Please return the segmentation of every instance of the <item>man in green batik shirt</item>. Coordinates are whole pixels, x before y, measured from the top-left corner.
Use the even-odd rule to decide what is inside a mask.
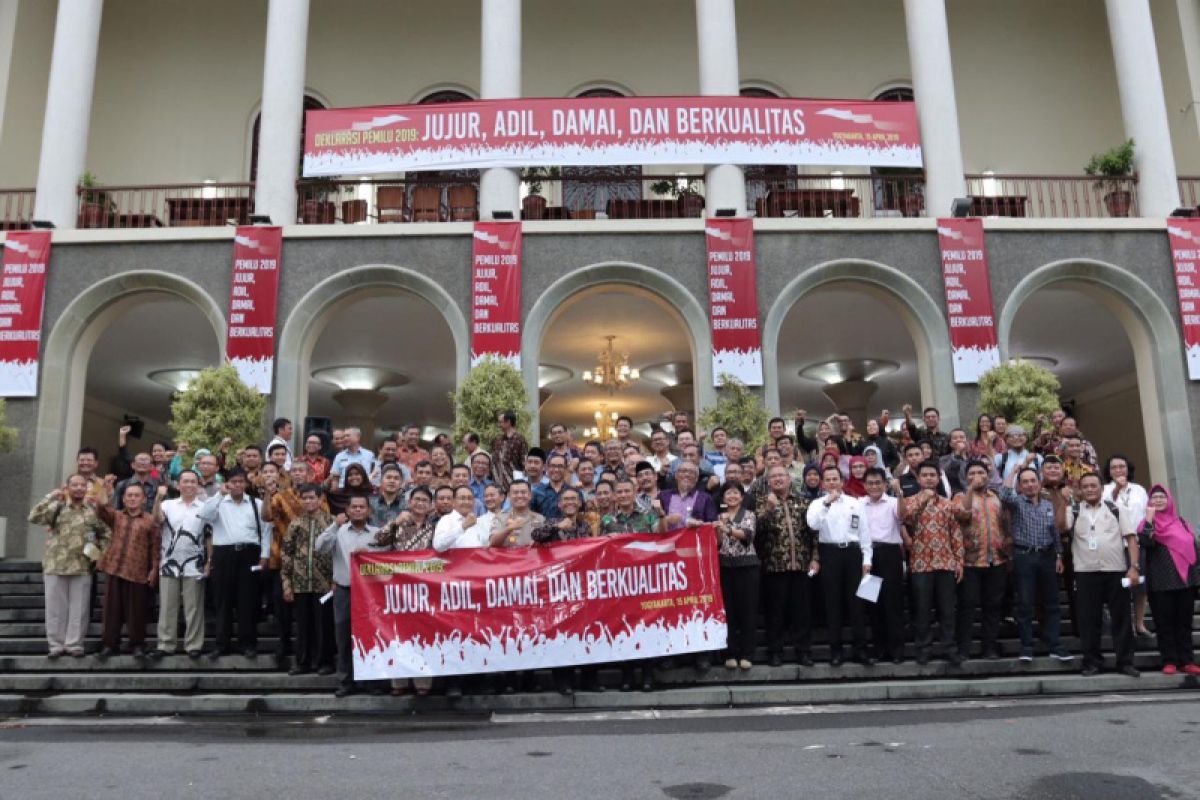
[[[604,516],[601,521],[601,533],[605,535],[628,533],[663,533],[663,523],[653,512],[637,512],[635,505],[636,492],[634,481],[629,478],[622,478],[616,482],[615,492],[617,508],[615,512]]]

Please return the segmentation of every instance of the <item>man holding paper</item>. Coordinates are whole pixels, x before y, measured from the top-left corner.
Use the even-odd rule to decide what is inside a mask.
[[[1098,675],[1103,665],[1101,646],[1103,608],[1107,606],[1111,619],[1117,671],[1129,677],[1138,677],[1141,673],[1133,666],[1134,644],[1130,615],[1131,587],[1139,583],[1138,548],[1135,529],[1125,509],[1103,498],[1103,481],[1097,473],[1089,473],[1079,478],[1080,503],[1073,503],[1067,510],[1067,525],[1070,536],[1075,570],[1077,619],[1083,659],[1082,675]]]
[[[935,597],[938,608],[943,651],[952,665],[959,666],[962,662],[955,636],[956,610],[956,584],[962,580],[964,552],[963,534],[953,512],[954,506],[950,500],[936,494],[941,472],[935,461],[924,461],[916,470],[921,491],[903,501],[904,520],[909,533],[910,571],[914,597],[914,640],[917,664],[924,665],[929,662],[932,639],[931,622]]]

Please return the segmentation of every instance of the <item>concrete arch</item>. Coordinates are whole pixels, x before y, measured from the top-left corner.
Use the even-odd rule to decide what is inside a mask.
[[[311,355],[319,337],[335,314],[354,300],[373,289],[390,289],[410,292],[429,302],[441,313],[454,338],[456,382],[460,382],[467,373],[469,358],[469,330],[466,317],[449,293],[430,278],[410,269],[392,265],[374,264],[360,266],[338,272],[322,281],[307,292],[289,313],[279,338],[275,392],[275,415],[293,419],[299,427],[307,413]]]
[[[31,503],[51,488],[60,484],[65,473],[74,468],[74,451],[80,438],[88,362],[95,344],[111,323],[149,293],[165,293],[194,304],[207,318],[215,333],[220,354],[225,352],[226,322],[223,308],[202,288],[188,279],[162,271],[145,270],[121,273],[95,283],[74,299],[57,319],[45,340],[40,369],[41,377],[31,490]]]
[[[792,96],[778,84],[769,80],[761,79],[743,79],[740,83],[740,90],[752,89],[769,92],[779,98],[787,98]]]
[[[1168,481],[1185,515],[1193,517],[1200,513],[1200,483],[1192,437],[1179,433],[1192,430],[1187,400],[1188,386],[1181,336],[1175,319],[1160,296],[1132,272],[1113,264],[1089,259],[1070,259],[1045,264],[1026,275],[1009,294],[999,315],[998,336],[1002,357],[1007,357],[1014,319],[1022,304],[1038,290],[1061,283],[1083,292],[1103,305],[1120,321],[1133,347],[1151,475]]]
[[[910,277],[892,267],[877,262],[853,259],[840,259],[816,265],[804,271],[784,287],[767,313],[763,328],[763,348],[765,401],[768,408],[778,410],[780,401],[780,378],[778,368],[778,342],[783,323],[794,304],[811,291],[828,284],[848,282],[860,284],[896,309],[912,337],[917,353],[922,405],[933,405],[941,409],[944,428],[948,429],[959,424],[958,400],[953,378],[951,349],[947,324],[941,306]]]
[[[628,86],[618,82],[609,80],[596,80],[583,83],[569,90],[564,96],[570,98],[576,98],[589,91],[602,90],[610,91],[624,97],[635,97],[636,93]]]
[[[538,358],[545,333],[559,307],[575,295],[588,289],[610,285],[631,287],[647,291],[666,303],[679,314],[690,336],[693,354],[693,380],[696,390],[696,411],[714,403],[716,398],[713,382],[712,356],[708,314],[694,295],[679,282],[665,273],[647,266],[630,262],[603,262],[578,268],[562,276],[547,288],[536,300],[526,316],[522,332],[522,372],[530,397],[528,409],[532,419],[532,430],[539,431],[538,391]]]
[[[449,82],[442,82],[429,85],[414,93],[408,104],[418,104],[422,103],[424,99],[440,92],[448,91],[459,92],[474,100],[480,99],[479,92],[475,89],[464,84]]]

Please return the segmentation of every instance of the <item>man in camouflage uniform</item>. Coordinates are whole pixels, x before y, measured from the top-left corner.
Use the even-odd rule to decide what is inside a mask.
[[[89,479],[74,473],[65,486],[50,493],[32,509],[28,520],[34,524],[48,526],[49,534],[43,561],[46,633],[50,659],[67,654],[78,658],[84,655],[83,641],[87,626],[92,578],[92,564],[83,551],[87,543],[100,544],[108,537],[108,529],[101,521],[92,505],[84,501],[90,489]]]

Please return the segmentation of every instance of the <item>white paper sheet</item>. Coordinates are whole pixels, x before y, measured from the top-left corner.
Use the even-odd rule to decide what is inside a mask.
[[[860,598],[875,604],[878,600],[883,581],[880,577],[873,575],[865,575],[861,581],[856,594]]]

